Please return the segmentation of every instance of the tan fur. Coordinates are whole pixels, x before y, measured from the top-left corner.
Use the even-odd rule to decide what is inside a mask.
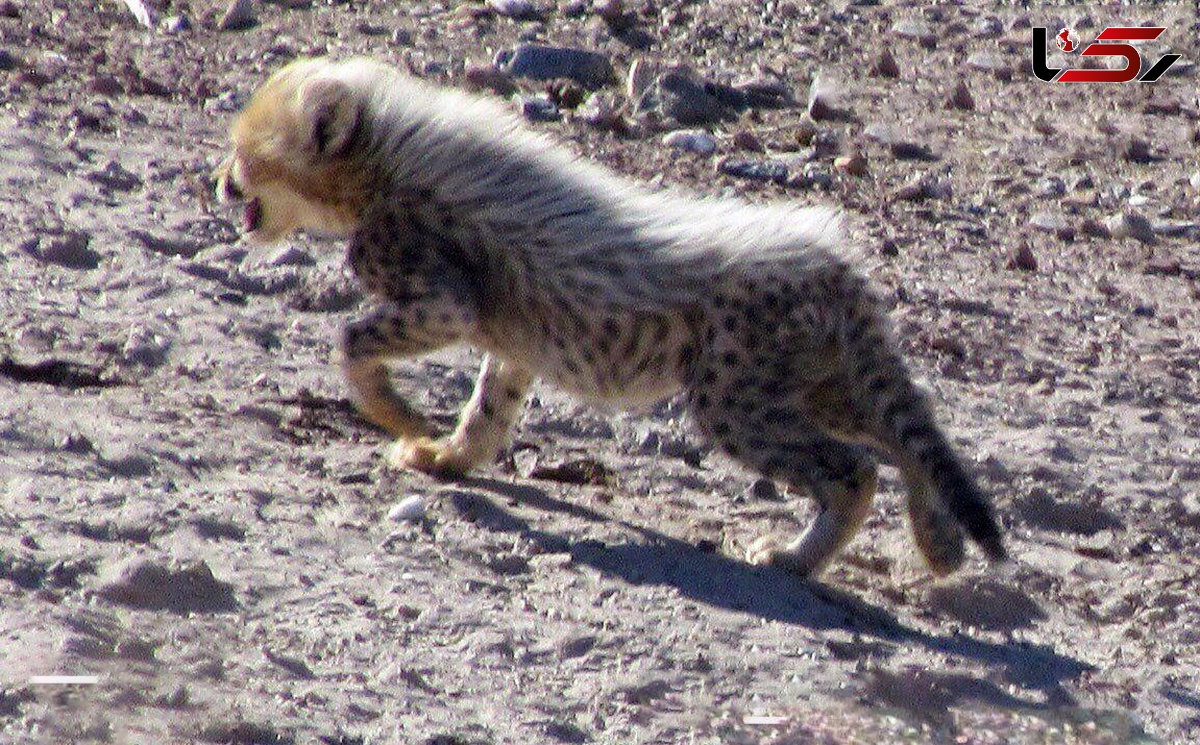
[[[991,507],[935,422],[929,402],[913,383],[872,292],[846,256],[835,216],[828,210],[649,193],[524,131],[516,119],[492,102],[425,85],[372,61],[307,60],[285,67],[259,90],[232,128],[233,153],[218,171],[220,194],[247,198],[249,238],[271,242],[300,227],[349,236],[348,262],[379,305],[369,316],[347,325],[341,345],[344,372],[361,412],[396,437],[390,458],[397,465],[443,474],[463,473],[501,452],[535,375],[581,396],[616,403],[650,402],[682,391],[701,431],[735,458],[769,476],[809,490],[823,510],[807,533],[783,547],[757,546],[750,557],[803,574],[816,573],[852,538],[870,509],[879,454],[903,471],[914,538],[930,566],[939,573],[955,570],[963,560],[963,529],[995,560],[1005,555]],[[397,396],[387,381],[386,362],[464,341],[488,352],[477,383],[453,434],[433,440],[429,423]]]

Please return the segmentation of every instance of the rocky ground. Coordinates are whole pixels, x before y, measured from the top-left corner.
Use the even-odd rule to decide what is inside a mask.
[[[421,2],[283,0],[226,8],[171,0],[148,4],[150,30],[117,0],[0,2],[0,569],[0,741],[58,743],[1055,743],[1194,742],[1199,739],[1200,335],[1200,112],[1195,3],[1023,10],[1017,5],[717,0]],[[279,248],[250,248],[207,195],[232,114],[263,76],[296,55],[372,54],[436,81],[512,96],[536,129],[637,180],[700,191],[844,206],[850,231],[893,310],[904,346],[996,502],[1016,561],[933,582],[913,554],[896,479],[888,473],[868,527],[819,584],[748,566],[737,558],[758,535],[799,531],[813,510],[710,452],[672,401],[640,414],[599,411],[538,387],[511,453],[470,480],[449,484],[382,466],[382,436],[354,416],[330,353],[339,327],[361,302],[334,243],[304,237]],[[1162,39],[1139,46],[1150,61],[1171,49],[1185,57],[1156,84],[1048,85],[1029,74],[1031,26],[1073,27],[1084,44],[1107,25],[1166,25]],[[448,424],[471,384],[473,353],[461,350],[397,367],[397,385]],[[37,684],[32,675],[97,675],[94,685]],[[601,58],[550,57],[525,43],[595,51]],[[1082,58],[1053,51],[1049,64],[1079,68]]]

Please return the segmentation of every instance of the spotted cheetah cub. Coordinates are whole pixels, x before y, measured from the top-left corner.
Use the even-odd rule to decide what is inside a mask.
[[[759,541],[748,558],[808,576],[821,570],[858,530],[871,506],[879,454],[904,474],[913,535],[932,571],[948,574],[964,561],[963,530],[995,561],[1006,556],[991,508],[934,420],[930,405],[913,383],[867,284],[840,253],[837,217],[828,211],[649,193],[524,131],[515,117],[490,101],[429,86],[375,62],[315,59],[295,62],[278,72],[257,92],[232,127],[233,152],[216,174],[221,197],[246,200],[244,229],[251,240],[270,243],[300,227],[349,237],[349,264],[378,304],[372,314],[345,327],[340,360],[360,412],[395,437],[389,460],[395,465],[438,474],[461,474],[499,454],[535,376],[590,400],[643,405],[682,391],[699,429],[733,458],[777,480],[809,490],[822,508],[808,532],[785,546]],[[436,439],[428,421],[397,396],[387,379],[384,361],[426,353],[462,342],[487,352],[475,389],[451,435]]]

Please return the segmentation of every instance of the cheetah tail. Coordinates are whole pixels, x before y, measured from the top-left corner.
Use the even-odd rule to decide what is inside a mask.
[[[933,490],[946,511],[961,524],[970,538],[978,544],[990,560],[1000,563],[1008,558],[999,526],[988,498],[981,490],[961,459],[934,420],[930,405],[914,384],[910,382],[903,393],[884,409],[884,439],[892,446],[888,448],[896,457],[897,465],[933,486]]]
[[[939,431],[937,440],[941,441],[932,447],[928,446],[916,453],[944,506],[961,524],[971,538],[976,542],[991,561],[1000,563],[1009,557],[1003,543],[1001,532],[990,503],[960,459],[953,451],[943,435]]]

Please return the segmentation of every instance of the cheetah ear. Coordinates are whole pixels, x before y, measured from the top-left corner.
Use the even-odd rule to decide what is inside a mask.
[[[301,107],[311,124],[310,147],[321,155],[336,157],[345,156],[355,145],[361,134],[363,115],[363,102],[351,87],[342,81],[334,79],[317,79],[306,83],[300,88],[299,96]]]

